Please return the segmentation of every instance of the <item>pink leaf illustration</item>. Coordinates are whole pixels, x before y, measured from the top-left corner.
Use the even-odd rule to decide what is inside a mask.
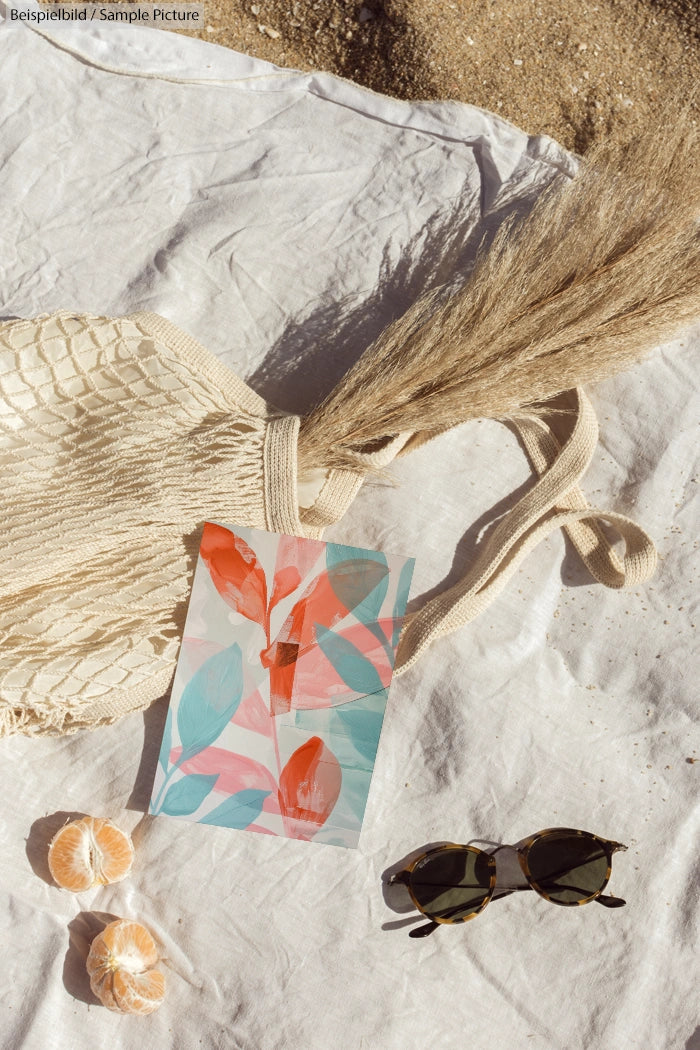
[[[248,825],[246,830],[268,835],[276,836],[277,833],[269,829],[253,823]]]
[[[270,610],[280,601],[291,593],[298,587],[302,577],[297,567],[293,565],[287,565],[276,571],[274,578],[273,589],[272,595],[270,601]]]
[[[294,667],[295,672],[289,695],[289,709],[305,710],[336,706],[349,702],[361,695],[366,695],[367,689],[353,688],[351,684],[343,678],[319,645],[313,645],[299,655]],[[376,687],[386,688],[390,684],[393,668],[385,646],[381,645],[376,636],[363,624],[356,624],[334,634],[335,638],[344,640],[352,644],[374,667],[377,680],[368,691],[376,691]],[[392,617],[377,621],[384,632],[390,631],[393,623]]]
[[[283,599],[293,592],[318,559],[325,546],[323,542],[282,535],[279,540],[277,554],[272,597],[270,601],[270,609]]]
[[[218,774],[214,790],[229,795],[250,788],[272,792],[263,802],[263,811],[279,814],[278,786],[274,775],[263,764],[243,755],[232,753],[222,748],[211,746],[186,761],[180,767],[185,774],[195,773]],[[178,747],[171,751],[170,760],[172,764],[176,764],[182,749]]]
[[[190,636],[185,636],[182,643],[179,660],[182,665],[187,678],[191,678],[207,659],[216,654],[222,652],[225,647],[219,643]]]
[[[270,737],[272,736],[272,725],[269,711],[258,690],[256,689],[240,703],[231,721],[236,725]]]
[[[230,530],[208,521],[204,527],[200,549],[200,553],[209,570],[212,581],[221,597],[233,608],[248,619],[264,625],[267,617],[267,587],[264,571],[251,547],[241,538]]]
[[[295,751],[281,772],[279,786],[279,803],[288,836],[309,841],[328,818],[339,796],[342,782],[342,774],[339,762],[335,756],[319,737],[314,736]]]

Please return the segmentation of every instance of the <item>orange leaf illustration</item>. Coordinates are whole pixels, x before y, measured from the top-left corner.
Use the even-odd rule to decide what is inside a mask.
[[[370,560],[351,559],[334,564],[314,578],[292,609],[274,641],[260,655],[261,664],[270,671],[271,711],[274,715],[290,711],[294,682],[296,660],[317,643],[318,627],[330,629],[365,600],[385,577],[388,571],[387,566]]]
[[[251,547],[241,538],[230,530],[208,521],[204,527],[200,549],[201,555],[209,570],[212,581],[221,597],[234,609],[250,620],[265,625],[267,614],[267,585],[264,571]]]
[[[272,595],[270,601],[270,608],[274,607],[277,603],[294,591],[301,581],[301,576],[297,567],[293,565],[285,566],[275,572]]]
[[[319,737],[313,736],[293,753],[280,775],[279,786],[280,809],[283,816],[289,837],[309,841],[326,821],[336,803],[341,790],[342,774],[340,765],[334,754]]]

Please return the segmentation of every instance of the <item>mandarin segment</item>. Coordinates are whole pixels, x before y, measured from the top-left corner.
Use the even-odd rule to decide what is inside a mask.
[[[61,887],[76,892],[87,889],[93,884],[94,876],[90,861],[89,840],[84,828],[80,826],[81,822],[75,822],[63,827],[52,840],[49,848],[48,861],[49,869],[54,880]]]
[[[60,887],[76,892],[120,881],[128,875],[132,867],[134,851],[130,837],[110,821],[102,818],[86,817],[65,825],[56,833],[49,846],[48,861],[49,869],[54,880]]]
[[[112,994],[118,1010],[125,1013],[147,1014],[156,1010],[164,1002],[165,988],[165,979],[163,973],[158,970],[152,970],[143,974],[132,974],[123,970],[119,970],[114,973],[113,979]]]
[[[92,991],[107,1009],[118,1012],[136,1014],[150,1014],[163,1003],[165,992],[165,979],[160,970],[155,969],[159,956],[156,944],[148,930],[136,921],[118,919],[109,924],[92,942],[86,965]]]

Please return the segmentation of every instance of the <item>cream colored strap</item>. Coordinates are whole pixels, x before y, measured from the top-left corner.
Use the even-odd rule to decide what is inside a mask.
[[[640,540],[640,546],[635,548],[630,534],[625,556],[622,560],[607,540],[596,517],[588,517],[572,521],[563,527],[593,577],[608,588],[619,588],[636,585],[648,579],[654,573],[657,557],[653,543],[645,533],[630,521]],[[517,421],[516,428],[534,468],[541,477],[560,453],[561,447],[544,420],[537,418]],[[592,510],[579,486],[574,484],[559,503],[558,508],[562,510]],[[599,519],[613,520],[611,515],[597,511]],[[620,529],[620,535],[627,538]],[[583,392],[575,391],[578,396]]]
[[[516,426],[529,456],[540,476],[533,488],[498,522],[475,562],[460,581],[408,617],[401,637],[395,674],[399,675],[412,666],[433,640],[450,633],[472,620],[499,594],[525,557],[543,539],[557,528],[565,527],[589,569],[599,581],[610,587],[639,584],[650,576],[656,566],[656,554],[652,541],[642,529],[623,515],[597,510],[588,505],[577,483],[589,464],[597,443],[598,431],[594,410],[582,389],[576,389],[575,396],[577,404],[572,432],[561,448],[545,422],[540,419],[518,420]],[[597,521],[603,520],[614,526],[626,544],[622,559],[614,552]]]
[[[300,518],[306,536],[313,538],[320,538],[325,528],[339,520],[347,511],[357,495],[368,473],[382,469],[389,465],[413,436],[407,432],[389,439],[380,450],[368,454],[356,453],[357,462],[364,468],[365,473],[342,469],[334,469],[330,471],[312,506],[301,511]]]

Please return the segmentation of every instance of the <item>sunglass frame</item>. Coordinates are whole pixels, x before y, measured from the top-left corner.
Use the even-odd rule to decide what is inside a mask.
[[[627,850],[627,845],[578,829],[558,827],[542,830],[530,836],[515,846],[507,847],[515,850],[521,868],[530,888],[544,899],[559,906],[568,907],[578,907],[593,901],[602,895],[609,882],[612,871],[612,858],[615,852]],[[493,898],[497,880],[495,855],[468,844],[447,843],[423,852],[415,857],[407,867],[395,875],[392,881],[402,881],[406,886],[412,901],[418,910],[433,922],[440,924],[457,924],[467,922],[479,915]],[[486,858],[489,869],[489,886],[480,905],[466,916],[454,919],[438,917],[420,905],[412,889],[411,878],[414,871],[426,858],[456,849],[482,855]],[[544,838],[556,834],[563,834],[590,839],[599,844],[604,851],[607,861],[607,872],[603,883],[598,890],[584,899],[573,901],[563,901],[555,899],[537,885],[529,869],[527,860],[528,854],[533,845]],[[505,844],[496,848],[505,848]]]

